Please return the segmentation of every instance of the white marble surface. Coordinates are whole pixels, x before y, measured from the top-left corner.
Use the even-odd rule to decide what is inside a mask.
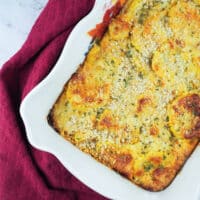
[[[30,31],[35,21],[46,4],[48,0],[0,0],[0,67],[13,55],[18,51],[26,39],[28,34]]]

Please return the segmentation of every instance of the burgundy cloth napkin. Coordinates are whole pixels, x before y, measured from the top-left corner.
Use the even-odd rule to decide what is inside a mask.
[[[67,171],[54,156],[48,153],[40,151],[34,148],[28,143],[23,123],[19,114],[19,106],[26,94],[48,74],[56,62],[59,56],[67,38],[74,25],[91,10],[94,0],[50,0],[33,27],[26,41],[18,53],[11,58],[3,67],[0,72],[0,200],[66,200],[70,199],[87,200],[99,200],[104,198],[90,189],[80,182]]]

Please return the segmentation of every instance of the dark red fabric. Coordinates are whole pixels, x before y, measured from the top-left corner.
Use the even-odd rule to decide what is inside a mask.
[[[67,38],[74,25],[84,16],[89,12],[93,5],[94,0],[50,0],[33,27],[26,41],[18,53],[11,58],[3,67],[0,72],[0,199],[3,200],[61,200],[75,199],[82,200],[93,199],[98,200],[105,198],[94,192],[80,182],[67,171],[54,156],[31,147],[27,140],[25,130],[21,119],[19,115],[19,107],[22,100],[28,92],[48,74],[56,62],[59,56]]]

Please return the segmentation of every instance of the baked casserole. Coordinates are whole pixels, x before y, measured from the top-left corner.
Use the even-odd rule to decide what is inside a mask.
[[[104,36],[93,44],[84,61],[66,84],[62,92],[51,109],[48,117],[50,125],[61,135],[84,152],[88,153],[100,162],[118,172],[137,185],[151,191],[160,191],[167,187],[173,180],[195,148],[199,141],[200,133],[200,6],[200,0],[127,0],[118,15],[112,19]]]

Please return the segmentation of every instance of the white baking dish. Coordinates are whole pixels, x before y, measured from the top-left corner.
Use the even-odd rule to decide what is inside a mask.
[[[181,171],[174,180],[170,186],[163,191],[154,193],[143,190],[110,169],[99,163],[90,156],[82,152],[65,140],[59,135],[48,125],[47,118],[48,113],[61,91],[66,82],[76,70],[78,65],[84,60],[85,53],[87,52],[92,38],[86,33],[96,26],[95,25],[101,21],[106,9],[112,5],[113,0],[96,0],[95,6],[88,16],[81,20],[72,32],[66,43],[62,53],[56,65],[46,79],[44,80],[27,95],[23,101],[20,108],[20,112],[25,125],[28,139],[33,146],[37,148],[51,153],[56,156],[63,165],[75,176],[82,182],[97,192],[109,198],[114,199],[126,200],[130,199],[139,200],[175,200],[179,199],[184,200],[200,200],[200,150],[198,146]]]

